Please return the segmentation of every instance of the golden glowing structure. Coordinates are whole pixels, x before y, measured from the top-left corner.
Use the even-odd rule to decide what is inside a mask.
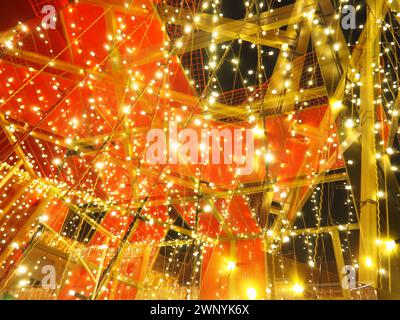
[[[396,246],[400,238],[399,201],[400,191],[397,174],[399,99],[400,7],[399,0],[369,0],[354,4],[349,1],[313,0],[273,1],[259,0],[239,1],[243,11],[242,19],[226,18],[226,0],[159,1],[155,0],[101,0],[47,1],[56,11],[54,30],[44,24],[41,1],[29,0],[36,17],[0,34],[0,125],[0,296],[11,299],[395,299],[400,297],[399,251]],[[171,133],[171,123],[200,135],[211,128],[226,133],[251,131],[254,136],[253,172],[245,175],[236,161],[244,155],[227,157],[222,150],[228,138],[217,138],[218,154],[226,163],[211,164],[212,146],[196,140],[196,156],[209,160],[192,164],[186,154],[173,163],[171,156],[186,145]],[[165,134],[167,150],[155,154],[168,158],[168,164],[148,161],[150,130]],[[347,212],[335,212],[334,201],[340,202]]]

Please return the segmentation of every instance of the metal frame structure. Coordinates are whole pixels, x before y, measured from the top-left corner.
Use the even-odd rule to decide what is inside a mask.
[[[141,221],[150,219],[139,211],[145,203],[152,207],[177,206],[182,203],[199,205],[200,200],[211,207],[211,213],[225,234],[217,240],[211,236],[196,240],[196,230],[175,225],[173,221],[153,220],[154,225],[179,233],[187,238],[154,243],[156,248],[216,242],[229,244],[229,256],[234,257],[237,251],[236,242],[255,239],[262,240],[268,265],[279,256],[276,241],[284,236],[330,234],[340,283],[345,276],[342,272],[344,262],[340,232],[359,229],[359,282],[371,285],[383,296],[399,293],[400,286],[395,284],[399,276],[393,266],[399,261],[395,255],[387,263],[392,277],[386,282],[381,280],[376,269],[382,256],[376,243],[382,228],[379,224],[384,206],[380,211],[378,192],[383,178],[388,186],[386,211],[390,212],[387,232],[393,239],[400,225],[395,225],[394,218],[398,209],[396,198],[400,188],[391,168],[390,157],[386,155],[376,160],[377,144],[374,128],[380,93],[376,86],[382,82],[376,69],[380,64],[380,35],[384,18],[390,11],[398,12],[400,3],[396,1],[366,1],[367,17],[356,47],[350,51],[331,0],[298,0],[291,4],[241,20],[222,18],[215,25],[212,14],[200,13],[193,27],[197,31],[173,40],[185,44],[167,53],[169,59],[209,47],[211,34],[215,33],[214,43],[218,45],[231,41],[242,41],[278,49],[279,54],[264,95],[237,105],[231,105],[218,101],[210,107],[207,114],[224,124],[225,115],[236,119],[232,124],[241,128],[248,118],[248,108],[262,120],[290,116],[298,107],[298,102],[321,98],[328,102],[310,106],[314,110],[323,110],[324,114],[317,127],[300,123],[295,129],[312,142],[307,146],[315,156],[323,147],[335,126],[340,140],[339,149],[344,165],[332,173],[329,166],[337,160],[333,157],[311,177],[302,174],[309,162],[305,158],[296,175],[280,185],[290,190],[282,206],[273,201],[274,184],[263,180],[250,181],[233,190],[220,187],[216,189],[196,178],[183,174],[163,173],[174,184],[192,193],[170,199],[146,198],[140,195],[137,182],[140,175],[159,176],[159,171],[141,167],[139,163],[115,158],[110,160],[127,169],[132,190],[132,202],[126,206],[99,199],[95,199],[108,214],[113,210],[120,210],[135,218],[125,237],[131,239]],[[18,132],[18,136],[26,134],[39,140],[73,151],[79,156],[97,154],[104,142],[121,141],[127,158],[134,159],[132,141],[147,129],[138,127],[133,131],[126,117],[118,131],[112,134],[78,138],[71,144],[65,142],[65,137],[37,126],[29,125],[0,112],[1,126],[19,159],[0,180],[0,188],[6,187],[13,176],[30,176],[29,180],[23,183],[2,209],[0,216],[6,216],[21,197],[29,185],[43,185],[45,196],[12,238],[12,242],[23,243],[33,224],[53,198],[68,204],[67,191],[60,189],[48,179],[38,175],[27,158],[26,152],[11,131],[10,126]],[[352,197],[359,221],[353,224],[324,226],[302,229],[292,229],[297,213],[302,208],[318,185],[336,181],[348,181],[352,188]],[[112,85],[118,106],[124,103],[126,79],[123,72],[122,59],[118,52],[114,52],[106,71],[93,69],[31,51],[6,47],[2,53],[2,63],[24,66],[27,62],[43,68],[45,73],[78,79],[84,74]],[[105,256],[99,266],[91,264],[82,258],[71,241],[61,240],[67,246],[63,251],[41,241],[38,246],[50,254],[80,257],[73,263],[84,264],[95,279],[96,287],[91,298],[99,298],[104,283],[112,281],[111,298],[115,297],[117,283],[126,281],[136,288],[144,288],[146,273],[155,262],[149,247],[144,256],[138,280],[132,280],[117,276],[125,253],[133,245],[122,241],[112,262],[106,269]],[[117,27],[116,12],[142,17],[154,12],[161,25],[185,26],[195,13],[187,8],[151,2],[152,7],[144,7],[140,4],[125,5],[120,0],[80,0],[79,4],[85,4],[104,9],[107,33],[115,35]],[[236,233],[234,227],[216,204],[217,199],[228,199],[234,196],[247,196],[262,192],[262,207],[266,216],[273,215],[274,219],[270,229],[275,236],[268,235],[265,229],[255,233]],[[342,120],[349,83],[353,82],[354,70],[359,71],[361,81],[359,112],[359,129],[346,129]],[[308,89],[301,89],[301,74],[306,62],[305,57],[311,45],[324,83]],[[204,96],[161,88],[157,98],[195,106],[204,106]],[[138,51],[135,67],[156,63],[165,58],[166,53],[151,47]],[[116,239],[113,233],[82,211],[79,216],[107,238],[107,243]],[[393,113],[388,135],[382,138],[387,149],[392,146],[398,125],[398,114]],[[150,114],[155,113],[155,106],[149,101],[150,95],[146,93],[139,98]],[[287,67],[290,63],[296,65],[290,91],[285,86],[288,76]],[[10,245],[5,251],[0,252],[0,262],[6,262],[15,248]],[[229,285],[229,297],[234,299],[237,288],[233,275]],[[14,273],[3,273],[0,286],[6,287]],[[66,39],[70,43],[64,13],[60,17]],[[58,233],[42,223],[48,234]],[[343,298],[351,298],[350,292],[343,289]],[[396,111],[400,107],[398,98],[394,104]],[[349,160],[360,159],[350,166]],[[208,119],[200,113],[199,118]],[[266,278],[271,278],[267,269]],[[92,273],[98,267],[97,275]]]

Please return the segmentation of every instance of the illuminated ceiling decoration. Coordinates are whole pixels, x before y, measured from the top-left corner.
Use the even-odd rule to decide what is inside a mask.
[[[15,299],[244,299],[341,298],[369,299],[399,292],[396,248],[400,230],[396,157],[399,146],[397,134],[399,112],[398,79],[399,1],[370,0],[356,6],[356,30],[343,30],[342,22],[347,2],[324,0],[268,1],[237,1],[243,9],[243,19],[226,18],[224,0],[197,1],[105,0],[45,1],[29,0],[36,17],[0,33],[0,130],[0,290],[4,297]],[[148,159],[148,133],[160,128],[167,140],[166,159],[184,144],[170,133],[175,122],[178,130],[191,129],[201,137],[203,130],[250,131],[254,134],[254,170],[247,175],[233,158],[222,164],[182,161],[152,164]],[[42,9],[46,4],[56,8],[55,29],[44,26]],[[344,266],[355,268],[356,287],[342,287]],[[209,159],[210,147],[198,142],[197,155]],[[335,211],[332,202],[339,201],[343,212]]]

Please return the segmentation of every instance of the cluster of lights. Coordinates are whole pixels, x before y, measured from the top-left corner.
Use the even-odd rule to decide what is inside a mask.
[[[140,49],[124,42],[130,37],[129,30],[136,21],[135,16],[116,18],[116,32],[107,35],[103,48],[109,54],[116,46],[124,44],[124,53],[120,62],[126,70],[129,85],[125,89],[124,99],[117,114],[107,108],[109,100],[96,86],[106,67],[100,63],[101,53],[93,49],[87,52],[79,36],[83,30],[79,23],[70,17],[69,31],[72,38],[72,50],[83,57],[84,65],[78,74],[91,73],[79,86],[89,91],[91,96],[85,103],[85,109],[81,117],[73,115],[69,118],[68,108],[78,103],[72,96],[67,99],[59,120],[49,120],[45,126],[49,129],[51,146],[33,134],[35,147],[40,150],[40,158],[36,157],[29,142],[23,141],[20,148],[27,156],[27,163],[37,172],[38,177],[30,186],[28,193],[38,195],[55,194],[57,199],[69,206],[94,203],[108,210],[113,221],[109,231],[115,235],[112,244],[123,237],[124,230],[129,224],[128,206],[141,204],[126,193],[133,180],[138,178],[136,194],[137,199],[145,199],[155,183],[154,177],[160,172],[159,178],[167,195],[162,205],[171,206],[173,197],[180,198],[182,191],[171,170],[156,165],[147,172],[133,169],[134,159],[140,159],[144,149],[143,142],[135,139],[127,145],[118,141],[109,144],[108,137],[109,129],[101,118],[106,117],[114,121],[122,120],[124,131],[123,136],[140,124],[140,120],[149,121],[157,116],[162,119],[165,131],[170,120],[175,120],[182,124],[191,119],[188,115],[188,107],[174,102],[171,78],[178,59],[173,56],[172,52],[185,49],[187,42],[200,25],[202,13],[188,17],[182,29],[184,36],[173,43],[166,41],[160,50],[166,63],[158,62],[156,69],[150,77],[134,66],[134,57]],[[202,94],[201,100],[204,113],[193,118],[193,124],[198,127],[208,127],[221,95],[218,91],[217,70],[224,55],[221,50],[230,51],[229,45],[219,46],[218,26],[222,17],[219,0],[202,2],[202,12],[212,11],[211,39],[208,47],[209,59],[205,68],[209,73],[210,83]],[[313,150],[306,132],[301,132],[302,121],[296,111],[288,114],[292,137],[304,134],[307,150],[304,156],[309,160],[306,165],[307,177],[312,182],[314,172],[322,168],[337,148],[337,135],[332,127],[321,150]],[[40,88],[35,91],[38,102],[28,107],[28,101],[16,94],[18,87],[14,77],[8,77],[5,87],[11,95],[15,95],[19,113],[30,111],[37,118],[41,117],[54,98],[59,99],[67,88],[65,83],[55,77],[49,77],[49,97]],[[155,244],[151,236],[162,238],[164,233],[154,230],[156,226],[173,229],[174,221],[167,210],[152,210],[151,205],[144,203],[142,217],[145,221],[145,230],[150,233],[141,239],[144,245]],[[265,230],[270,247],[266,250],[276,253],[282,245],[289,245],[297,233],[291,233],[291,222],[283,218],[280,230]],[[208,247],[214,247],[219,242],[206,235],[206,230],[201,226],[192,233],[192,238],[201,243],[194,255],[199,257],[195,264],[191,281],[187,285],[198,284],[197,276],[201,269],[201,260]],[[252,111],[259,97],[249,79],[243,79],[244,89],[249,95],[245,108],[248,122],[253,125],[256,136],[261,139],[266,139],[266,130],[257,124],[257,113]],[[191,226],[195,226],[197,211],[210,216],[219,211],[213,198],[209,204],[190,205],[184,201],[175,205],[184,212]],[[283,91],[291,92],[293,84],[293,73],[298,71],[291,61],[291,47],[286,43],[280,48],[285,62],[283,74]],[[161,289],[165,283],[177,290],[180,285],[168,283],[174,268],[180,267],[175,258],[186,244],[174,248],[167,259],[163,281],[156,289]],[[274,165],[284,168],[285,164],[278,161],[281,155],[269,145],[256,149],[256,155],[263,159],[268,168]],[[85,158],[85,132],[88,128],[98,136],[91,148],[106,145],[94,159]],[[304,248],[307,252],[309,267],[314,270],[315,235],[304,234]],[[172,103],[164,107],[157,104],[154,110],[147,110],[138,102],[144,94],[148,99],[164,97]],[[280,185],[280,178],[276,177],[272,188],[281,207],[285,206],[290,190]],[[17,29],[24,34],[34,32],[52,54],[46,32],[40,27],[31,30],[26,25],[20,24]],[[32,197],[24,196],[11,207],[12,214],[22,220],[19,211],[33,202]],[[359,71],[351,69],[352,83],[346,85],[346,95],[362,85]],[[16,183],[21,184],[29,178],[29,174],[22,170],[17,173],[18,178],[5,186],[5,190],[11,194]],[[13,34],[4,41],[3,46],[11,52],[17,47],[23,47],[23,43]],[[385,155],[391,156],[399,152],[392,147],[386,147],[381,136],[381,150],[375,154],[377,162]],[[80,168],[87,168],[83,180],[73,173],[77,167],[68,157],[74,153],[83,155],[76,160]],[[221,216],[228,221],[230,217],[230,205],[233,195],[229,195],[221,204]],[[359,118],[351,117],[344,120],[344,127],[352,133],[360,124]],[[318,213],[318,187],[311,197],[317,228],[321,218]],[[345,101],[334,100],[329,102],[334,115],[348,107]],[[235,225],[237,221],[230,220],[226,225],[247,240],[251,235]],[[70,290],[69,296],[90,296],[95,287],[90,285],[81,291]],[[354,222],[350,185],[346,185],[349,208],[349,224]],[[304,18],[316,26],[320,25],[315,11],[304,12]],[[395,250],[395,241],[376,241],[388,252]],[[261,296],[253,286],[246,288],[247,299],[256,299]],[[13,235],[15,228],[5,221],[1,227],[2,234]],[[233,72],[240,72],[241,61],[239,57],[233,57],[231,61]],[[315,68],[310,67],[307,72],[311,75],[307,82],[309,88],[315,85]],[[304,287],[296,281],[291,289],[296,296],[304,293]],[[239,268],[236,261],[228,260],[225,268],[230,273]],[[263,78],[259,70],[248,69],[245,74],[249,77]],[[37,70],[28,70],[25,78],[35,84]],[[43,213],[37,221],[45,225],[53,219],[49,214]],[[96,197],[96,185],[100,181],[106,200]],[[386,102],[388,114],[398,116],[393,102]],[[377,122],[374,128],[376,135],[380,137],[382,126],[389,124],[385,119],[385,123]],[[20,275],[29,275],[27,266],[20,264],[16,272]],[[195,168],[194,178],[200,189],[201,169]],[[233,174],[231,186],[241,190],[237,175]],[[354,93],[350,104],[359,106],[361,98]],[[254,16],[250,2],[246,2],[247,18]],[[386,77],[384,83],[388,84],[390,75],[381,67],[376,69]],[[168,22],[174,25],[180,12],[176,10]],[[15,114],[7,108],[5,120],[12,121]],[[373,258],[367,257],[364,262],[369,268],[374,266]],[[20,130],[12,124],[7,127],[11,135]],[[326,28],[323,33],[328,37],[336,32],[331,28]],[[18,284],[22,287],[29,287],[29,281],[24,278]],[[386,198],[386,192],[379,190],[376,196],[381,199]],[[271,95],[281,94],[280,88],[271,88]],[[342,49],[340,43],[333,43],[333,49],[338,52]],[[154,292],[145,289],[145,297],[154,297]],[[47,177],[43,167],[50,167],[51,177]],[[63,284],[69,284],[72,273],[68,273]],[[93,239],[101,241],[103,235],[97,232]],[[121,157],[121,151],[128,147],[132,150]],[[81,190],[70,190],[75,184],[80,184]],[[349,250],[349,243],[342,244],[342,250]],[[243,196],[246,205],[250,204],[250,197]],[[209,183],[210,191],[219,189]],[[105,287],[100,289],[107,294],[111,291]],[[14,243],[16,249],[26,243]],[[67,11],[72,14],[74,10],[72,4]],[[320,160],[317,164],[310,160],[316,157]],[[4,163],[4,169],[10,170],[11,166]],[[50,61],[49,66],[55,66],[57,61]],[[272,56],[275,51],[268,51],[267,56]],[[348,160],[348,165],[354,165],[354,160]],[[303,213],[299,212],[295,215],[300,219]],[[389,54],[391,49],[387,48],[384,53]],[[200,147],[200,153],[208,152]],[[132,177],[126,172],[135,172]],[[340,10],[334,17],[340,17]],[[252,209],[252,217],[257,216]],[[392,90],[398,85],[393,83]],[[0,72],[9,72],[6,68]],[[0,102],[5,105],[3,97]],[[12,216],[5,212],[7,218]],[[261,1],[260,8],[265,6]]]

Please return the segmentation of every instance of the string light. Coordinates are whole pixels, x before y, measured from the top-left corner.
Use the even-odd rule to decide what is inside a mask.
[[[180,6],[162,13],[167,23],[128,14],[122,16],[114,12],[113,29],[99,36],[99,46],[82,41],[80,34],[87,31],[74,12],[79,10],[79,5],[68,5],[63,12],[66,16],[65,31],[72,44],[64,49],[79,63],[79,67],[59,59],[50,33],[46,33],[41,26],[33,27],[21,24],[15,29],[33,37],[51,57],[42,70],[32,64],[20,70],[23,77],[2,65],[0,72],[4,77],[4,92],[1,98],[5,125],[12,145],[17,140],[18,156],[9,156],[4,164],[3,178],[19,160],[23,162],[3,187],[2,214],[5,218],[1,226],[3,244],[15,250],[26,248],[29,239],[13,241],[17,228],[15,221],[24,221],[45,197],[54,198],[36,217],[29,234],[42,237],[46,245],[72,248],[82,254],[91,250],[105,250],[105,259],[97,254],[95,261],[108,261],[130,228],[139,232],[128,236],[141,248],[158,248],[171,230],[178,235],[175,244],[168,246],[165,267],[157,285],[146,283],[140,293],[145,297],[153,297],[162,289],[177,291],[184,289],[184,297],[194,297],[206,254],[234,235],[246,242],[263,239],[266,251],[278,253],[284,244],[291,247],[300,234],[310,268],[315,268],[315,261],[311,254],[317,245],[315,230],[305,230],[298,234],[292,217],[279,219],[276,228],[264,226],[256,205],[255,194],[271,195],[272,211],[277,217],[286,217],[289,209],[298,224],[309,217],[309,212],[291,205],[293,197],[291,180],[296,174],[296,183],[311,189],[321,181],[320,177],[345,164],[358,166],[357,159],[343,159],[341,148],[346,149],[347,134],[356,134],[363,120],[352,112],[360,107],[359,87],[365,85],[360,64],[354,61],[347,75],[343,100],[331,100],[329,117],[341,111],[350,111],[340,123],[344,128],[331,124],[322,130],[314,126],[317,118],[307,122],[308,106],[315,107],[307,95],[319,86],[321,68],[308,65],[307,55],[300,63],[291,57],[295,54],[292,43],[279,43],[279,60],[283,62],[265,87],[266,69],[277,49],[267,49],[260,44],[267,33],[262,30],[262,38],[250,44],[246,36],[221,45],[220,38],[228,37],[222,24],[221,1],[202,1],[201,11],[194,14]],[[146,149],[144,135],[149,127],[161,124],[161,130],[168,131],[167,125],[172,119],[189,128],[250,128],[256,136],[257,174],[263,177],[262,186],[249,196],[246,189],[251,180],[241,179],[235,166],[218,167],[218,175],[204,166],[182,166],[175,168],[168,166],[146,164],[142,157]],[[297,30],[307,21],[311,28],[321,28],[323,34],[315,46],[328,44],[336,53],[346,49],[344,44],[330,40],[341,30],[325,25],[317,10],[304,10],[302,19],[287,30]],[[165,34],[153,55],[144,54],[137,45],[134,30],[141,20]],[[209,56],[199,73],[188,66],[186,52],[201,29],[206,27],[212,38],[203,48]],[[375,66],[377,74],[382,74],[383,82],[375,85],[382,93],[375,102],[386,112],[396,118],[398,111],[385,95],[397,86],[391,79],[397,78],[382,66]],[[397,153],[396,147],[388,145],[383,131],[390,125],[390,119],[381,118],[374,125],[377,142],[376,161]],[[229,96],[221,87],[221,66],[225,60],[244,87]],[[193,249],[192,274],[185,284],[172,280],[178,267],[188,263],[177,258],[183,251],[189,252]],[[351,184],[340,184],[347,194],[348,222],[336,229],[347,235],[352,233],[347,229],[355,215]],[[24,41],[16,36],[5,36],[1,43],[6,53],[18,57],[17,48],[24,48]],[[72,297],[91,297],[97,285],[90,276],[98,277],[93,270],[84,287],[67,292]],[[259,65],[247,67],[243,57],[234,50],[235,45],[257,51]],[[261,111],[272,117],[271,106],[286,99],[290,106],[278,106],[287,113],[280,117],[273,113],[274,120],[259,121]],[[128,283],[134,272],[124,272],[122,267],[129,263],[129,257],[123,256],[114,281]],[[322,192],[313,192],[310,202],[315,213],[316,229],[320,228],[318,198]],[[105,298],[117,297],[123,290],[113,284],[115,292],[105,285],[98,288]],[[29,181],[26,191],[8,208],[7,200]],[[26,265],[20,265],[13,251],[9,263],[18,265],[17,274],[28,273]],[[74,93],[69,94],[70,73],[80,78]],[[241,270],[242,264],[229,259],[226,266],[227,271]],[[257,11],[248,0],[245,20],[253,18]],[[24,91],[19,92],[21,82],[33,87],[31,96],[28,100]],[[92,236],[81,239],[82,223],[88,223]],[[395,241],[381,241],[387,252],[395,251]],[[382,184],[376,196],[381,200],[390,196]],[[252,286],[246,289],[248,299],[256,299],[258,293]],[[200,143],[196,151],[205,156],[211,147]],[[296,294],[303,293],[304,287],[297,283],[291,289]],[[382,49],[382,54],[393,54],[397,45]],[[185,144],[172,141],[171,149],[177,151]],[[257,250],[245,247],[251,262]],[[366,257],[365,264],[372,268],[375,257]],[[47,117],[53,103],[60,100],[61,104]],[[74,283],[67,271],[64,285]],[[259,6],[273,12],[273,7],[261,2]],[[26,126],[20,124],[21,119],[34,119]],[[132,257],[143,249],[129,248]],[[293,145],[299,144],[305,151],[297,153]],[[178,22],[182,27],[179,32],[171,31]],[[304,69],[304,78],[297,83],[296,78]],[[335,19],[341,18],[340,5],[336,10]],[[178,91],[180,81],[185,82],[185,90]],[[23,288],[31,283],[23,279],[19,283]],[[129,226],[133,216],[140,225]],[[390,31],[393,27],[382,25],[383,32]],[[349,250],[349,243],[342,244],[342,251]],[[223,283],[223,267],[217,281]],[[153,9],[139,6],[144,12],[148,13]],[[207,76],[201,80],[197,74],[204,72]],[[286,146],[281,149],[274,139]],[[40,118],[40,128],[33,128]],[[145,71],[141,65],[152,65]],[[182,92],[197,92],[191,96]],[[389,45],[382,39],[382,47]],[[6,101],[13,98],[13,106]],[[232,105],[223,105],[231,99]],[[380,274],[388,272],[381,268]],[[317,145],[316,140],[325,140]]]
[[[228,261],[227,264],[227,270],[229,271],[233,271],[236,267],[236,263],[233,261]]]
[[[302,294],[304,292],[304,288],[298,283],[295,283],[292,288],[292,291],[296,294]]]
[[[248,298],[248,299],[253,300],[255,300],[257,296],[257,292],[256,291],[253,287],[249,287],[248,289],[247,287],[246,294]]]

